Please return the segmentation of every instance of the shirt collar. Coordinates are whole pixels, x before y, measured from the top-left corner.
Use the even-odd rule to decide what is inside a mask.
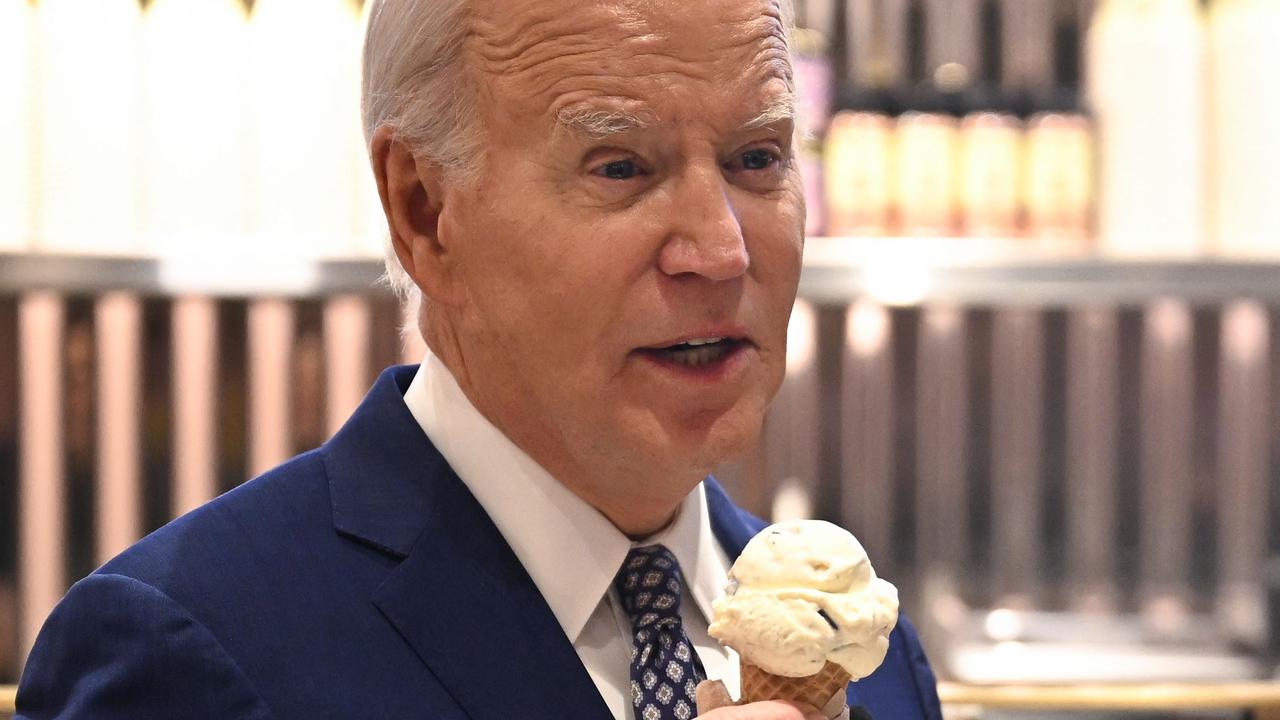
[[[711,602],[724,593],[727,561],[712,533],[702,483],[685,498],[672,524],[652,537],[635,543],[614,527],[608,519],[560,483],[496,428],[471,404],[448,369],[434,354],[428,352],[404,397],[410,411],[429,438],[491,518],[534,581],[571,642],[575,642],[600,601],[608,593],[615,576],[631,547],[661,543],[670,549],[680,563],[687,588],[705,618],[711,618]]]

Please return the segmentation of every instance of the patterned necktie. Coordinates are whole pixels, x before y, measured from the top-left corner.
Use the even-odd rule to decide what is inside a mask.
[[[696,685],[705,678],[705,673],[682,626],[680,612],[682,578],[676,557],[661,544],[631,549],[614,582],[624,608],[632,620],[634,634],[630,665],[632,699],[636,720],[688,720],[696,714]]]

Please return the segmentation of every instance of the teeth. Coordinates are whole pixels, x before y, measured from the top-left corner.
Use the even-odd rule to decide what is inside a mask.
[[[719,337],[712,338],[700,338],[688,340],[684,344],[696,347],[706,345],[713,344],[721,341],[725,338]]]
[[[697,367],[720,360],[730,351],[727,344],[710,343],[693,346],[693,343],[686,343],[684,347],[689,347],[689,349],[675,349],[668,351],[668,357],[676,363],[689,367]]]

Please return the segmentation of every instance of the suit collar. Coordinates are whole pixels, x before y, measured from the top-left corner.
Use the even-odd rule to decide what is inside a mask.
[[[767,525],[763,521],[737,508],[720,485],[713,477],[709,477],[704,483],[712,531],[731,562],[738,557],[749,540]]]
[[[423,529],[428,513],[430,479],[446,471],[448,467],[417,425],[401,397],[415,373],[413,365],[388,368],[380,376],[353,415],[321,450],[328,478],[335,527],[341,533],[399,557],[406,556]]]

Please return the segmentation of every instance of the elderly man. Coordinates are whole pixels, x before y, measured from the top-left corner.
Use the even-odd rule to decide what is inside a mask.
[[[31,656],[19,695],[20,718],[642,718],[692,718],[698,681],[708,677],[736,686],[737,664],[706,634],[711,601],[722,591],[728,565],[761,524],[735,509],[707,473],[752,444],[783,375],[787,323],[799,275],[804,208],[793,148],[793,81],[787,46],[788,8],[773,0],[377,0],[365,49],[365,125],[394,252],[393,275],[414,292],[429,353],[420,367],[388,369],[344,428],[331,441],[161,529],[74,587],[50,618]],[[848,688],[849,704],[880,720],[940,718],[932,677],[910,624],[902,621],[881,670]],[[633,616],[623,576],[637,568],[661,568],[675,593],[660,648]],[[706,720],[777,720],[840,716],[845,697],[822,709],[774,702],[702,709]]]

